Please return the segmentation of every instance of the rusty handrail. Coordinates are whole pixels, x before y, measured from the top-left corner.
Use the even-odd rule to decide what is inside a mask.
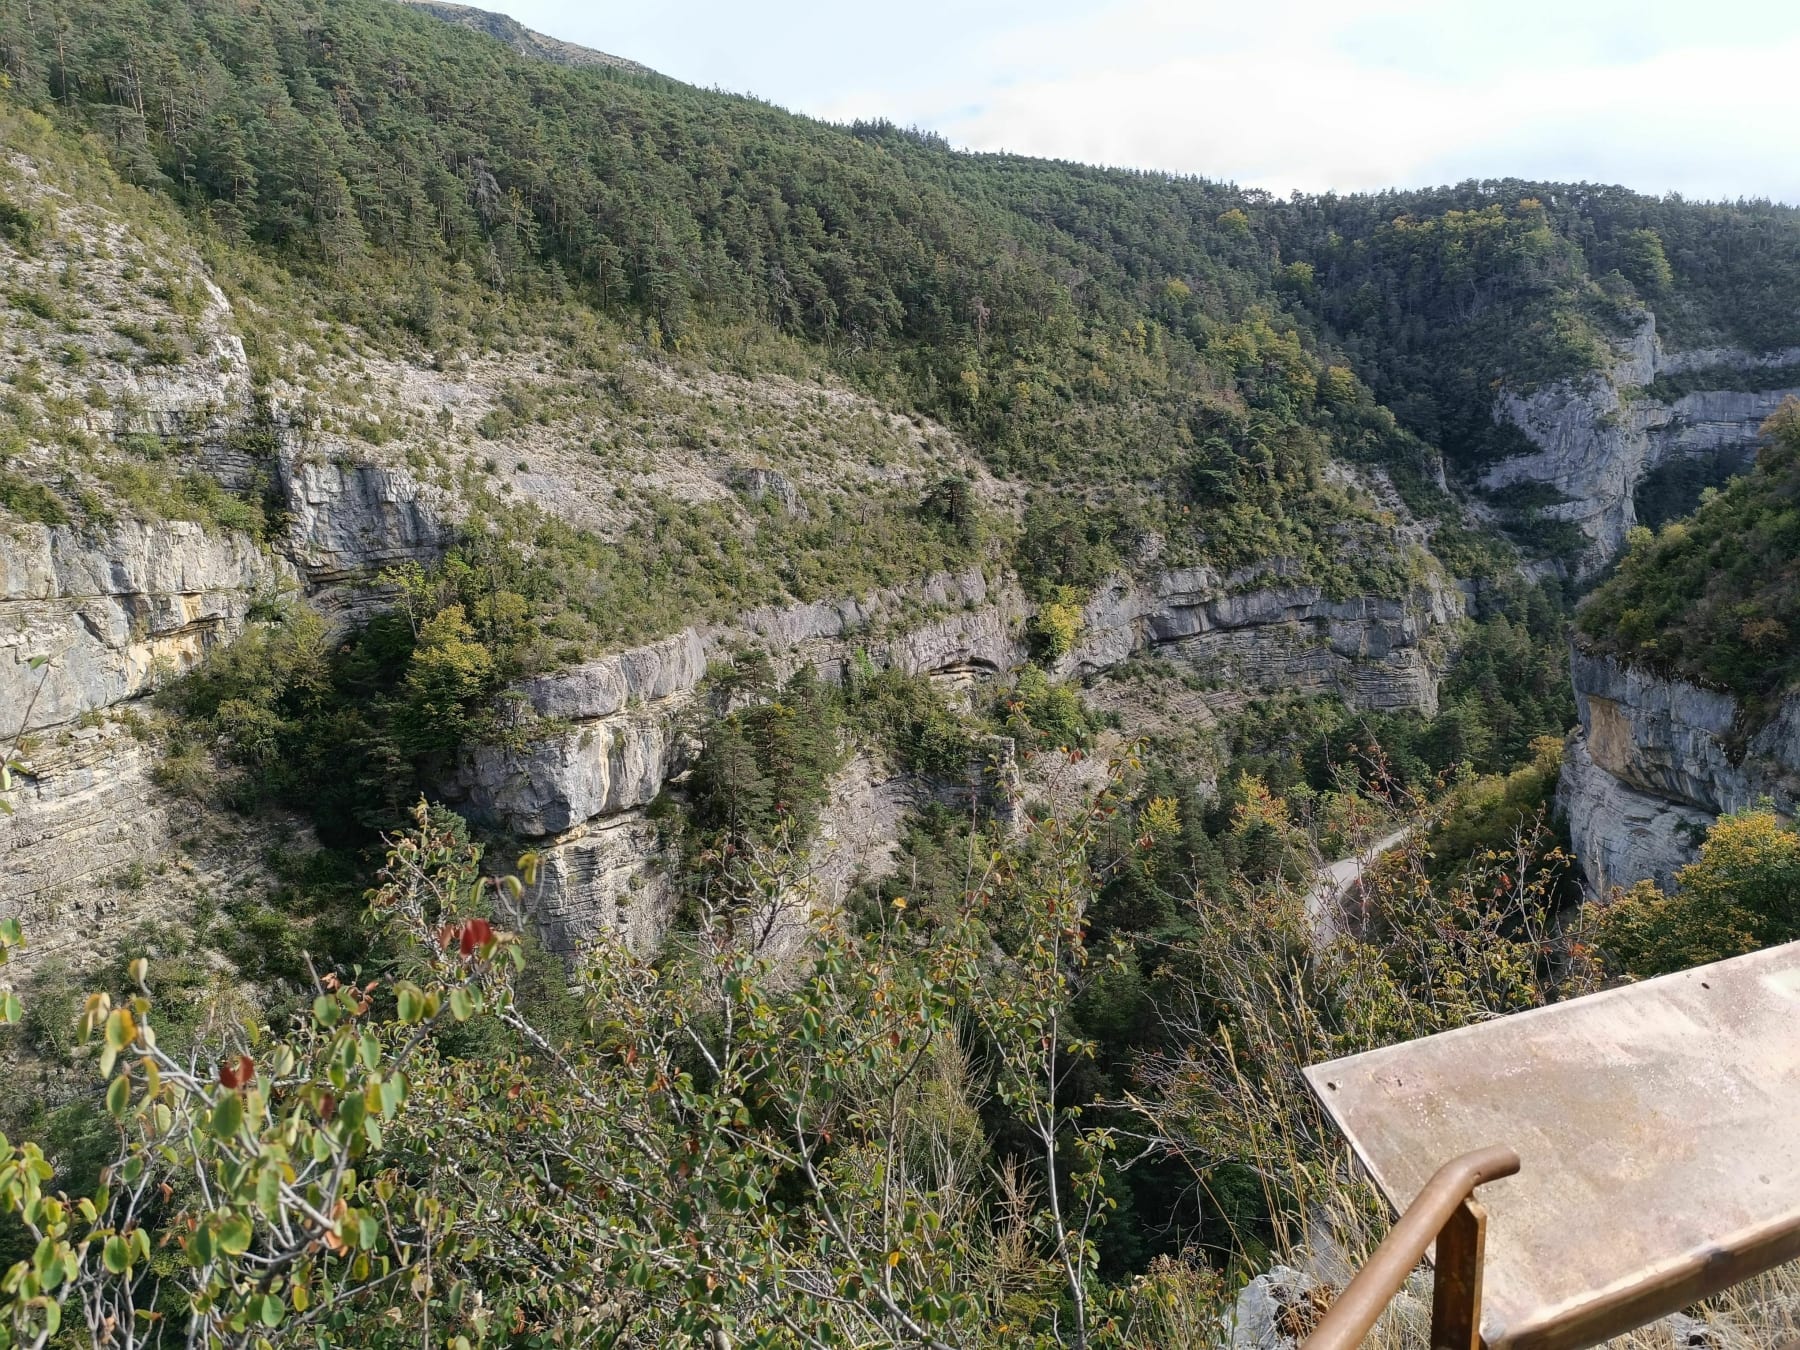
[[[1505,1146],[1491,1146],[1464,1154],[1439,1168],[1304,1342],[1301,1350],[1355,1350],[1419,1264],[1427,1249],[1481,1184],[1518,1173],[1521,1165],[1517,1152]]]

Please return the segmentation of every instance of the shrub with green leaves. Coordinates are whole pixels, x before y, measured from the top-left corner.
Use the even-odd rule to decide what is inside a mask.
[[[1103,1164],[1112,1138],[1061,1101],[1060,1079],[1092,1049],[1065,1031],[1066,1008],[1091,963],[1079,922],[1092,885],[1084,854],[1101,810],[1056,826],[971,892],[957,921],[914,934],[902,916],[860,937],[826,923],[780,966],[755,947],[758,907],[782,902],[777,888],[745,891],[727,907],[709,907],[684,954],[653,963],[602,933],[582,970],[578,1022],[549,1033],[516,997],[524,950],[497,922],[534,883],[530,858],[519,877],[483,877],[478,853],[422,804],[392,846],[371,913],[403,943],[398,969],[317,974],[312,1003],[291,1027],[242,1026],[184,1057],[162,1046],[145,962],[133,962],[126,996],[89,995],[82,1012],[118,1137],[116,1157],[94,1197],[66,1203],[47,1189],[53,1169],[36,1144],[3,1145],[0,1207],[23,1218],[37,1250],[0,1277],[0,1344],[40,1346],[57,1333],[96,1345],[414,1342],[426,1336],[457,1346],[594,1336],[620,1343],[853,1346],[1098,1344],[1116,1337],[1117,1296],[1097,1282],[1093,1234],[1109,1209]],[[1004,1173],[985,1160],[973,1078],[1018,1122],[1022,1144]],[[1018,938],[1022,959],[997,966],[985,958],[996,929]]]
[[[1666,894],[1651,880],[1615,894],[1595,910],[1590,939],[1622,970],[1639,978],[1664,974],[1800,938],[1800,834],[1769,810],[1759,809],[1723,815],[1710,829],[1695,861],[1677,872],[1673,891]]]

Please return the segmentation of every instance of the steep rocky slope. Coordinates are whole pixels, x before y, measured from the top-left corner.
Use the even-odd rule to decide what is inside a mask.
[[[985,474],[958,435],[814,375],[742,375],[697,361],[654,358],[599,335],[470,356],[397,351],[307,311],[292,288],[242,276],[234,304],[178,219],[90,159],[73,159],[45,128],[14,123],[22,148],[7,159],[7,197],[44,223],[29,249],[0,245],[16,338],[0,356],[21,436],[1,468],[50,495],[0,518],[0,730],[19,737],[25,772],[0,829],[10,908],[28,919],[42,954],[187,902],[124,877],[234,866],[201,847],[191,801],[157,783],[164,721],[146,696],[272,611],[301,598],[344,632],[393,599],[383,569],[436,563],[470,531],[552,520],[583,537],[630,547],[649,523],[685,509],[766,550],[789,581],[740,574],[696,605],[614,613],[615,632],[653,637],[636,645],[591,634],[586,651],[513,691],[518,723],[504,745],[468,745],[436,788],[472,820],[540,853],[542,882],[531,903],[547,942],[566,953],[604,924],[653,946],[671,919],[663,844],[645,809],[689,763],[709,665],[751,648],[767,653],[780,677],[805,665],[832,679],[858,658],[961,688],[1007,675],[1027,661],[1032,605],[998,559],[958,571],[931,571],[932,552],[909,543],[920,571],[896,584],[820,600],[767,602],[809,566],[822,577],[859,575],[854,556],[809,532],[832,519],[905,519],[935,482],[957,475],[1000,522],[1016,519],[1019,492]],[[1094,679],[1136,655],[1168,659],[1229,698],[1290,687],[1337,694],[1358,707],[1430,711],[1463,607],[1410,523],[1390,528],[1420,579],[1402,593],[1333,596],[1279,558],[1237,576],[1145,560],[1102,586],[1086,606],[1081,641],[1057,666],[1063,678]],[[858,755],[837,779],[808,867],[821,894],[839,897],[858,871],[879,871],[908,810],[946,790]],[[1343,491],[1379,505],[1345,472]]]
[[[1644,310],[1634,332],[1616,344],[1607,368],[1575,378],[1549,382],[1527,390],[1505,389],[1498,395],[1493,415],[1518,427],[1538,449],[1494,464],[1480,478],[1490,491],[1529,485],[1548,490],[1553,499],[1542,508],[1545,516],[1574,523],[1588,542],[1576,569],[1589,576],[1615,557],[1638,518],[1634,497],[1647,475],[1678,460],[1708,460],[1711,474],[1742,470],[1752,461],[1763,422],[1788,398],[1800,393],[1800,349],[1755,352],[1729,347],[1667,352],[1658,334],[1655,314]]]
[[[1567,753],[1559,797],[1586,883],[1596,895],[1648,878],[1667,887],[1677,869],[1694,858],[1703,833],[1720,814],[1747,809],[1766,799],[1785,816],[1793,816],[1800,796],[1800,701],[1786,699],[1773,719],[1746,739],[1743,709],[1733,696],[1623,664],[1615,657],[1575,649],[1571,665],[1581,722]]]
[[[692,750],[682,720],[695,709],[711,662],[751,648],[767,652],[780,674],[804,665],[834,680],[853,659],[953,683],[1004,676],[1030,659],[1025,635],[1032,608],[1015,586],[970,574],[927,578],[920,586],[841,602],[767,609],[526,682],[518,740],[468,750],[445,794],[472,818],[531,840],[549,864],[540,899],[558,949],[570,949],[598,923],[614,923],[637,937],[654,942],[667,924],[668,895],[655,867],[660,855],[642,812],[685,767]],[[1459,592],[1426,586],[1412,596],[1330,602],[1314,588],[1288,586],[1232,591],[1215,575],[1186,571],[1155,574],[1142,583],[1120,578],[1088,607],[1085,641],[1059,663],[1066,676],[1095,677],[1136,656],[1176,663],[1230,696],[1291,688],[1334,693],[1356,707],[1434,712],[1443,656],[1463,607]],[[851,808],[852,814],[884,822],[868,839],[877,848],[893,841],[898,814]],[[929,795],[929,786],[888,779],[887,805]]]
[[[1741,811],[1766,799],[1781,815],[1793,817],[1800,790],[1800,703],[1797,699],[1800,535],[1792,504],[1800,478],[1800,404],[1790,404],[1768,421],[1754,467],[1705,501],[1694,515],[1651,535],[1641,531],[1615,573],[1588,597],[1578,614],[1572,673],[1580,717],[1561,793],[1588,880],[1596,890],[1649,877],[1666,884],[1675,868],[1691,857],[1700,831],[1721,813]]]
[[[1561,695],[1509,701],[1490,671],[1439,707],[1439,684],[1469,626],[1524,612],[1513,553],[1458,494],[1476,478],[1503,516],[1511,493],[1587,541],[1579,560],[1538,539],[1537,574],[1598,568],[1629,534],[1647,475],[1689,488],[1738,464],[1794,375],[1794,315],[1770,289],[1800,269],[1800,216],[1772,206],[1692,207],[1605,188],[1497,182],[1374,197],[1271,200],[1222,185],[971,155],[882,124],[839,128],[645,74],[470,10],[346,0],[325,13],[291,0],[236,11],[172,0],[76,0],[53,21],[31,10],[9,55],[0,233],[9,332],[0,491],[8,530],[9,711],[45,744],[140,705],[147,691],[298,600],[325,614],[337,660],[395,612],[408,630],[333,688],[370,753],[355,788],[435,793],[506,845],[541,844],[555,945],[612,922],[651,942],[665,920],[646,808],[683,773],[714,704],[707,669],[753,650],[780,676],[807,665],[829,678],[859,659],[930,678],[1000,725],[986,687],[1032,659],[1065,688],[1137,664],[1180,670],[1164,702],[1213,727],[1266,692],[1329,696],[1388,729],[1432,717],[1431,769],[1522,746],[1565,715]],[[272,696],[202,713],[209,745],[242,769],[246,740],[292,732]],[[1540,672],[1561,601],[1536,593],[1527,662]],[[872,801],[907,796],[871,761]],[[1132,722],[1116,688],[1093,701]]]

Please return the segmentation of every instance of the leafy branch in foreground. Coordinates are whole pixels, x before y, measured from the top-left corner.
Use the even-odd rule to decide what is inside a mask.
[[[35,1145],[7,1146],[0,1203],[24,1220],[37,1249],[0,1283],[5,1344],[269,1346],[291,1344],[932,1346],[1116,1343],[1091,1239],[1108,1206],[1099,1166],[1110,1144],[1058,1096],[1069,1069],[1092,1051],[1064,1029],[1068,1000],[1083,977],[1090,847],[1105,801],[1071,822],[1042,827],[975,876],[958,913],[926,930],[898,908],[866,934],[817,913],[810,928],[763,914],[812,908],[801,872],[776,843],[743,856],[744,877],[710,892],[695,933],[653,962],[603,934],[579,975],[578,1016],[555,1023],[521,993],[525,945],[493,922],[531,880],[481,876],[478,851],[423,804],[391,851],[371,908],[402,946],[401,971],[371,979],[317,976],[314,1003],[285,1033],[248,1025],[182,1059],[159,1045],[145,962],[133,963],[129,997],[89,996],[83,1012],[120,1140],[97,1196],[74,1203],[48,1193],[52,1165]],[[1020,1144],[996,1155],[979,1112],[991,1100],[1018,1119]]]
[[[158,1044],[145,960],[131,963],[135,993],[117,1002],[104,992],[89,995],[81,1016],[81,1035],[97,1044],[107,1110],[119,1128],[119,1149],[96,1196],[72,1204],[43,1190],[52,1170],[36,1144],[0,1145],[0,1210],[16,1212],[36,1243],[35,1252],[0,1278],[0,1347],[42,1347],[56,1337],[73,1308],[95,1346],[135,1347],[181,1340],[190,1345],[249,1347],[302,1335],[335,1338],[355,1322],[370,1299],[407,1288],[401,1277],[431,1258],[448,1234],[435,1212],[381,1164],[384,1139],[411,1098],[412,1074],[438,1025],[483,1013],[496,987],[491,971],[517,961],[517,940],[476,919],[441,934],[448,956],[439,979],[348,981],[324,975],[310,1010],[284,1037],[250,1024],[235,1030],[216,1063],[199,1050],[179,1059]],[[479,1340],[484,1325],[478,1299],[454,1284],[438,1291],[449,1321],[462,1317]],[[488,885],[441,850],[432,855],[444,892]],[[417,856],[421,841],[409,838],[395,846],[396,867]]]

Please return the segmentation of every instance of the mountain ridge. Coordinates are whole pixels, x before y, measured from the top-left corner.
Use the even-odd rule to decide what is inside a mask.
[[[460,26],[495,38],[521,54],[554,64],[570,67],[605,67],[643,76],[657,73],[635,61],[564,40],[529,28],[506,14],[442,0],[399,0],[399,2],[453,25]]]

